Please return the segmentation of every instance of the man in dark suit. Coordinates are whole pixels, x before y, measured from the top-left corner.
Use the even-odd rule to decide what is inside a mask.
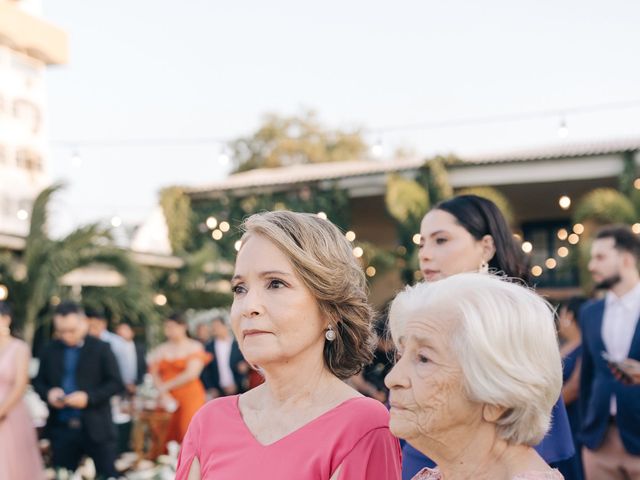
[[[118,476],[114,466],[116,455],[116,434],[111,415],[110,398],[124,389],[115,358],[108,344],[87,335],[88,327],[82,308],[71,302],[64,302],[55,309],[54,322],[56,339],[47,346],[40,359],[40,369],[33,383],[35,389],[44,401],[48,403],[50,412],[45,431],[51,441],[54,467],[76,470],[82,457],[86,454],[94,460],[98,478],[114,478]]]
[[[247,377],[249,366],[242,356],[237,342],[232,335],[224,318],[215,316],[211,323],[213,339],[205,345],[205,350],[213,355],[213,360],[202,370],[201,379],[209,397],[216,397],[230,395],[243,392],[247,389]]]
[[[640,256],[640,240],[627,226],[611,226],[600,230],[592,244],[589,268],[597,288],[607,290],[606,298],[591,302],[584,306],[580,313],[583,343],[583,352],[580,393],[583,452],[584,469],[587,480],[615,480],[640,479],[640,386],[630,385],[615,376],[615,364],[629,358],[640,360],[640,276],[637,266]]]

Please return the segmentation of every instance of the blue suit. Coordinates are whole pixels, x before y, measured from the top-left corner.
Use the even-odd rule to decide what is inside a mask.
[[[640,455],[640,386],[628,386],[615,379],[602,355],[606,349],[602,336],[602,329],[605,306],[604,299],[587,303],[582,309],[579,316],[581,324],[583,343],[583,353],[580,392],[581,442],[591,450],[596,450],[602,443],[609,426],[611,396],[615,394],[617,405],[616,424],[623,444],[627,452],[634,455]],[[633,336],[628,357],[640,361],[640,323],[639,321]]]

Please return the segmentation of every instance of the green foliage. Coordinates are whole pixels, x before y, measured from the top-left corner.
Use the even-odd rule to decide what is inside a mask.
[[[307,111],[298,116],[282,116],[270,114],[265,117],[261,126],[250,136],[237,139],[230,144],[237,172],[260,168],[271,168],[292,165],[352,160],[361,158],[367,150],[367,146],[359,132],[345,132],[338,130],[330,130],[320,124],[315,113],[311,111]]]
[[[514,215],[509,201],[503,194],[493,187],[475,187],[471,188],[467,188],[456,192],[456,195],[476,195],[492,201],[502,213],[509,224],[512,225],[514,220]]]
[[[174,253],[179,253],[184,251],[191,234],[191,217],[192,213],[191,208],[191,203],[189,198],[180,187],[170,187],[162,190],[160,194],[160,202],[168,228],[170,244]]]
[[[577,223],[583,223],[589,221],[599,224],[622,223],[635,223],[637,216],[632,203],[629,199],[619,192],[613,189],[607,188],[598,188],[586,194],[579,202],[574,213],[574,221]]]
[[[447,165],[454,164],[457,160],[453,157],[447,157],[437,156],[427,161],[421,168],[419,175],[422,180],[421,183],[426,186],[429,196],[431,205],[434,205],[443,200],[450,199],[453,195],[453,189],[450,184],[447,169]]]
[[[65,297],[69,289],[58,284],[59,279],[67,273],[77,268],[94,263],[108,264],[127,277],[128,285],[119,290],[101,289],[102,294],[93,298],[94,303],[99,300],[104,304],[111,305],[111,310],[134,319],[152,317],[151,294],[148,283],[138,268],[125,253],[109,245],[110,239],[108,233],[96,225],[89,225],[78,228],[59,240],[50,239],[46,231],[48,203],[53,195],[62,188],[62,184],[56,184],[42,191],[35,200],[31,216],[31,224],[21,262],[6,255],[0,261],[0,270],[3,279],[6,279],[10,290],[10,301],[14,309],[14,321],[18,329],[22,331],[26,341],[31,342],[36,328],[46,319],[50,301],[53,296]],[[111,294],[115,294],[122,303],[117,305]]]
[[[401,224],[411,224],[415,232],[415,225],[419,225],[420,221],[427,211],[429,207],[429,196],[426,190],[419,184],[416,181],[408,179],[396,174],[393,174],[388,177],[385,199],[387,210],[396,221]]]
[[[399,175],[390,175],[387,182],[387,189],[385,197],[386,208],[395,221],[397,226],[399,241],[400,245],[405,249],[405,258],[410,259],[414,258],[417,247],[412,237],[419,232],[422,218],[429,209],[429,194],[417,181],[407,179]],[[403,259],[400,263],[402,280],[408,284],[413,283],[414,279],[415,262],[408,262]]]
[[[348,191],[336,188],[321,188],[317,185],[301,187],[297,190],[250,195],[242,197],[225,196],[215,199],[198,200],[193,202],[193,229],[202,233],[196,236],[193,248],[198,249],[208,243],[214,243],[217,247],[221,259],[233,263],[236,252],[234,246],[241,233],[239,229],[242,222],[245,218],[255,213],[266,211],[286,209],[299,212],[315,213],[324,212],[332,222],[344,230],[348,228],[350,221],[350,213]],[[210,216],[214,217],[218,222],[227,221],[232,228],[218,241],[213,240],[206,226],[206,219]]]
[[[634,181],[638,176],[633,152],[627,152],[624,154],[623,169],[619,177],[619,191],[628,197],[632,197],[635,191],[634,185]]]

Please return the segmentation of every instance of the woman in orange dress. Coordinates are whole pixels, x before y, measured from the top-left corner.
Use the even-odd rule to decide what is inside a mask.
[[[177,407],[169,423],[166,439],[167,442],[174,440],[181,443],[193,416],[196,412],[206,401],[204,388],[199,378],[203,368],[212,358],[210,354],[204,351],[201,343],[188,337],[186,320],[180,314],[174,314],[165,320],[164,331],[167,341],[161,344],[150,353],[148,363],[155,384],[161,395],[161,401],[165,406],[173,399],[177,403]]]

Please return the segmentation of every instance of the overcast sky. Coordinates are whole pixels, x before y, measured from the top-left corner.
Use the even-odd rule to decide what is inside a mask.
[[[49,166],[52,179],[65,179],[70,186],[57,202],[59,228],[118,215],[128,222],[139,222],[151,212],[160,188],[170,184],[200,184],[224,178],[229,168],[218,164],[218,145],[79,147],[82,166],[73,166],[71,149],[60,141],[115,140],[149,138],[232,138],[252,132],[266,111],[289,114],[313,107],[327,126],[345,128],[375,128],[636,100],[635,108],[567,115],[568,138],[558,139],[559,116],[460,128],[402,129],[380,135],[386,155],[401,145],[425,156],[438,152],[472,153],[550,144],[565,141],[600,140],[640,134],[640,64],[638,60],[640,3],[626,0],[515,1],[338,1],[308,2],[277,0],[266,1],[156,0],[81,2],[74,0],[46,0],[44,16],[69,32],[70,64],[51,68],[47,74],[49,135],[53,142]],[[368,137],[373,144],[378,134]]]

